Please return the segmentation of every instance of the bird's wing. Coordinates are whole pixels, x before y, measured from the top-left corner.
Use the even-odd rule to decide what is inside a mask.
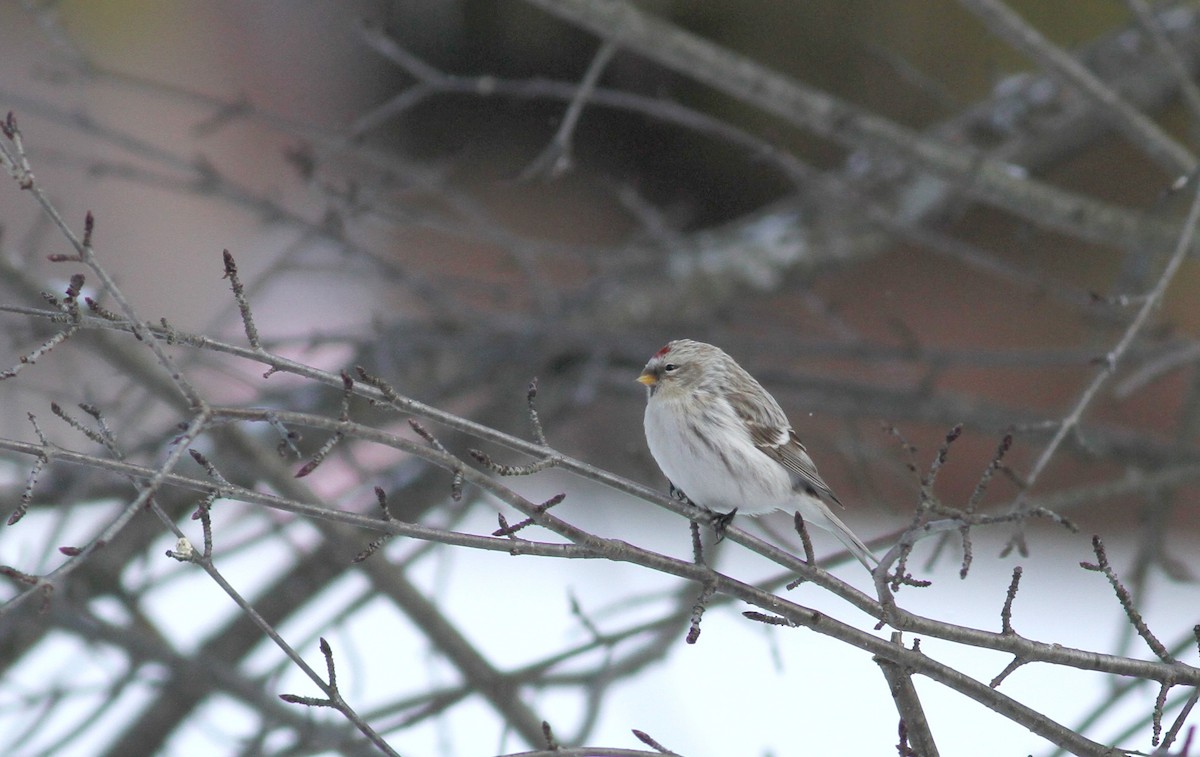
[[[793,473],[794,489],[807,491],[840,505],[840,501],[820,476],[814,463],[792,428],[767,427],[749,424],[752,441],[759,449]]]
[[[751,402],[749,397],[735,393],[730,397],[734,410],[748,428],[752,442],[767,455],[781,464],[793,474],[794,488],[801,491],[807,491],[841,505],[839,500],[820,476],[815,465],[789,423],[783,411],[770,395],[760,388],[762,395],[757,402]]]

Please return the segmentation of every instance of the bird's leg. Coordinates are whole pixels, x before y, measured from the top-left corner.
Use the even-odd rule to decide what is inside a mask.
[[[669,486],[669,496],[677,501],[691,505],[696,506],[684,492],[673,484],[675,483],[668,480]]]
[[[682,503],[688,504],[710,514],[710,523],[714,529],[717,543],[724,539],[726,529],[732,521],[737,512],[737,507],[726,513],[717,513],[700,506],[695,503],[680,489],[668,480],[669,486],[669,493],[672,498]]]
[[[711,513],[711,523],[718,543],[725,538],[725,532],[727,528],[733,520],[739,509],[735,508],[727,513]]]

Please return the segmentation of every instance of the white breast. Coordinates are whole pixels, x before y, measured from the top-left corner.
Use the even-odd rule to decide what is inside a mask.
[[[757,448],[727,402],[713,397],[709,402],[695,403],[694,396],[685,407],[675,399],[664,399],[660,396],[651,397],[647,404],[644,421],[648,446],[660,468],[670,481],[696,504],[717,512],[727,512],[735,508],[746,514],[763,513],[791,505],[796,497],[792,490],[791,477],[784,468]],[[712,432],[700,432],[709,428],[719,429]]]

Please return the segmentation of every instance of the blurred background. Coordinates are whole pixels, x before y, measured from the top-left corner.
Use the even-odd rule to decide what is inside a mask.
[[[1197,270],[1190,258],[1064,441],[1042,456],[1155,285],[1179,235],[1195,186],[1170,190],[1192,167],[1199,104],[1190,78],[1200,63],[1200,7],[1193,3],[1009,1],[1007,7],[1142,113],[1177,147],[1173,160],[1123,126],[1122,117],[1005,43],[976,2],[641,2],[631,8],[751,61],[765,73],[837,101],[838,116],[772,112],[744,85],[720,83],[728,61],[671,65],[675,39],[608,46],[579,19],[588,2],[125,0],[105,3],[34,0],[0,6],[0,112],[14,112],[39,184],[77,232],[92,211],[96,254],[144,320],[243,345],[246,336],[220,260],[223,248],[235,255],[267,350],[332,373],[361,364],[411,398],[517,436],[528,436],[525,389],[535,376],[549,444],[564,453],[655,488],[666,488],[643,444],[641,366],[665,341],[686,336],[721,345],[775,394],[864,538],[892,536],[913,521],[924,476],[950,428],[963,424],[933,491],[948,508],[966,505],[1006,434],[1015,440],[977,508],[1001,514],[1019,500],[1068,517],[1077,533],[1040,518],[1023,526],[1030,554],[1011,549],[1012,524],[975,529],[974,567],[963,580],[958,539],[920,545],[909,568],[935,585],[901,592],[901,604],[940,620],[995,630],[1013,565],[1027,570],[1014,623],[1032,639],[1148,658],[1102,576],[1079,569],[1098,533],[1156,630],[1181,659],[1194,663],[1197,445]],[[245,502],[214,506],[215,564],[317,669],[316,636],[331,639],[351,704],[402,754],[502,754],[540,747],[537,724],[547,719],[564,745],[646,748],[628,733],[640,728],[680,754],[895,754],[896,710],[870,657],[812,633],[752,626],[734,605],[713,605],[696,647],[683,644],[696,587],[628,565],[496,555],[396,539],[360,567],[349,562],[373,537]],[[141,515],[40,598],[0,608],[0,749],[12,754],[334,754],[372,751],[337,715],[279,703],[276,694],[317,692],[198,569],[162,557],[176,537]],[[52,416],[49,405],[101,407],[128,460],[157,465],[188,413],[151,359],[128,335],[85,330],[0,385],[0,438],[37,442],[31,412],[53,444],[98,454],[101,448]],[[198,444],[229,481],[375,516],[374,485],[387,489],[394,518],[487,535],[506,506],[470,489],[455,503],[447,474],[389,449],[346,443],[299,491],[290,477],[304,460],[278,458],[271,432],[247,427],[237,441],[213,431]],[[88,544],[135,495],[122,478],[54,462],[39,475],[25,520],[0,529],[0,563],[37,577],[72,559],[58,548]],[[81,266],[46,259],[71,250],[27,191],[1,184],[0,369],[11,367],[55,332],[51,323],[11,307],[42,308]],[[1065,670],[1018,672],[1001,690],[1104,743],[1149,751],[1154,687]],[[568,492],[555,514],[585,529],[685,558],[692,552],[686,522],[646,503],[552,471],[509,483],[535,501]],[[338,415],[339,391],[207,350],[171,348],[208,401]],[[933,685],[921,689],[944,754],[1053,753],[1044,740]],[[752,583],[778,580],[778,569],[729,544],[718,555],[720,569]],[[6,449],[0,459],[6,516],[26,493],[32,459]],[[1006,656],[924,646],[985,683],[1008,662]],[[808,586],[793,598],[869,631],[876,621]],[[434,616],[455,627],[489,667],[472,669],[429,624]],[[196,495],[166,490],[160,503],[188,532]],[[795,548],[786,514],[740,525]],[[354,419],[413,436],[402,417],[363,406]],[[459,455],[479,441],[429,425]],[[847,581],[873,594],[856,565],[839,565]],[[18,598],[28,585],[9,575],[0,598]],[[894,142],[869,136],[865,121],[894,128]],[[297,445],[311,455],[325,438],[312,433]],[[84,292],[115,307],[90,276]],[[837,546],[814,533],[818,556]]]

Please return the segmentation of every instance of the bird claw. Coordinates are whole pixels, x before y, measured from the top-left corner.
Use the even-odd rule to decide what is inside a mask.
[[[697,505],[680,489],[672,482],[668,481],[669,485],[669,495],[677,501],[704,510],[710,514],[710,523],[714,530],[718,544],[725,538],[725,532],[738,511],[738,507],[726,513],[715,513]]]
[[[675,486],[673,482],[668,481],[669,485],[669,496],[677,501],[695,506],[695,505],[686,494],[682,490]]]
[[[725,537],[726,530],[733,520],[739,509],[735,508],[727,513],[712,513],[711,522],[716,538],[717,543],[721,542]]]

